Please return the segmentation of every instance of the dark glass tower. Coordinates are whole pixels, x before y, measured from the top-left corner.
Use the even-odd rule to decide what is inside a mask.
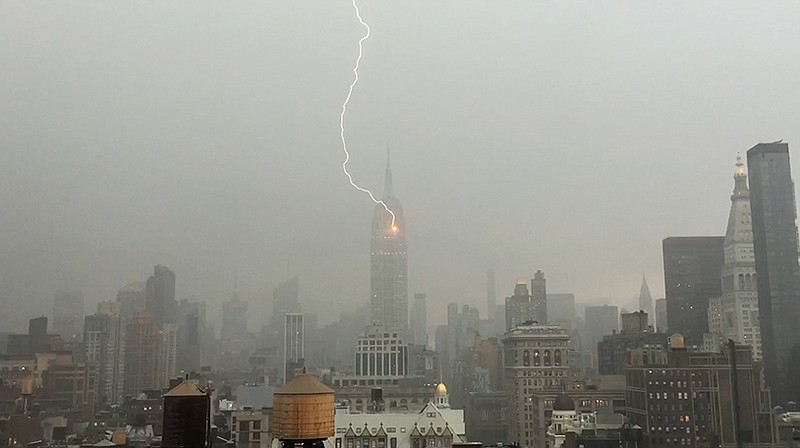
[[[671,332],[681,333],[689,344],[702,346],[704,333],[709,332],[707,312],[710,298],[721,297],[721,272],[724,261],[723,249],[725,237],[719,236],[708,237],[669,237],[662,241],[668,326]]]
[[[372,226],[371,249],[371,318],[374,323],[381,323],[390,329],[405,333],[408,329],[407,257],[407,250],[404,218],[401,204],[393,194],[391,169],[388,159],[385,174],[385,188],[383,200],[388,207],[395,215],[395,223],[392,227],[391,216],[380,203],[376,205]]]
[[[756,265],[758,300],[762,339],[762,347],[767,383],[772,388],[776,404],[800,398],[800,384],[798,380],[800,373],[800,270],[798,263],[798,245],[795,198],[787,143],[758,143],[747,152],[748,169],[750,174],[750,189],[754,252]]]
[[[146,284],[146,310],[151,321],[156,324],[175,323],[176,319],[177,304],[175,300],[175,292],[176,278],[175,273],[165,266],[155,265],[153,276],[149,277]]]

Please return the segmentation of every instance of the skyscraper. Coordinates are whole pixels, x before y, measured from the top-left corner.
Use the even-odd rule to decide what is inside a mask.
[[[790,161],[787,143],[776,142],[757,144],[746,153],[750,175],[750,191],[752,214],[753,243],[757,283],[758,305],[761,328],[763,354],[767,383],[774,390],[776,404],[800,398],[800,383],[796,380],[800,375],[800,332],[797,327],[800,317],[800,267],[798,263],[798,247],[794,185],[791,176]]]
[[[657,330],[659,332],[666,332],[668,328],[667,319],[667,306],[666,299],[660,298],[655,301],[655,311],[656,317],[655,321]]]
[[[380,323],[389,329],[404,333],[408,331],[407,255],[405,224],[401,203],[393,194],[391,167],[387,159],[383,200],[387,207],[394,213],[395,221],[393,226],[390,212],[386,211],[382,205],[376,204],[372,225],[371,250],[371,318],[374,323]]]
[[[278,329],[282,328],[284,321],[284,315],[288,313],[301,313],[301,308],[299,298],[299,278],[296,276],[282,282],[273,288],[273,303],[272,324]]]
[[[734,176],[735,184],[731,199],[731,205],[724,243],[724,264],[722,270],[722,296],[712,301],[716,307],[709,305],[709,329],[711,333],[717,332],[717,337],[712,339],[724,341],[731,339],[738,344],[751,346],[753,359],[759,361],[762,357],[762,351],[758,307],[758,300],[752,226],[750,195],[747,184],[747,175],[740,157],[738,157]]]
[[[662,241],[668,326],[671,332],[682,333],[688,344],[700,346],[703,344],[703,336],[709,331],[707,313],[710,298],[721,296],[721,271],[723,263],[723,249],[724,237],[718,236],[709,237],[669,237]]]
[[[650,325],[654,325],[653,300],[651,295],[650,290],[645,277],[643,273],[642,280],[638,301],[639,305],[639,310],[645,311],[648,316],[648,322]]]
[[[84,300],[83,293],[78,290],[63,290],[57,292],[54,297],[53,325],[53,332],[59,335],[66,341],[80,340],[83,331],[84,305]]]
[[[533,317],[535,321],[545,325],[548,321],[546,290],[546,282],[544,274],[541,270],[537,270],[534,275],[534,277],[531,281],[531,299],[533,310]]]
[[[240,353],[244,351],[247,340],[247,318],[248,302],[240,300],[235,292],[232,299],[222,304],[223,314],[223,318],[221,334],[221,339],[223,350],[227,353]]]
[[[610,335],[619,330],[619,311],[617,306],[609,305],[603,305],[601,306],[587,306],[584,311],[586,348],[592,353],[596,353],[598,348],[597,344],[602,340],[604,336]]]
[[[505,299],[505,314],[506,326],[505,330],[509,331],[513,328],[522,324],[535,321],[534,311],[526,282],[523,280],[518,280],[515,286],[513,295]]]
[[[414,301],[411,308],[411,343],[418,345],[427,345],[428,340],[427,333],[427,294],[417,293],[414,296]]]
[[[160,325],[166,323],[174,323],[176,319],[176,315],[177,304],[175,300],[175,292],[176,280],[175,273],[165,266],[157,265],[154,268],[154,275],[148,278],[146,285],[146,310],[152,323]]]
[[[116,300],[120,305],[120,314],[125,324],[131,321],[136,314],[142,312],[146,312],[146,285],[143,281],[126,284],[126,285],[118,289],[116,296]]]
[[[302,364],[304,360],[305,337],[304,318],[303,314],[297,313],[287,313],[284,317],[285,321],[284,326],[283,359],[283,382],[284,384],[294,378],[295,372],[302,368]]]
[[[496,298],[496,286],[495,273],[494,269],[488,269],[487,272],[487,309],[488,317],[492,320],[496,318],[495,314],[497,309]]]
[[[97,366],[97,392],[98,402],[106,404],[121,404],[123,399],[125,351],[125,343],[123,323],[119,311],[119,304],[112,302],[101,302],[98,306],[98,310],[96,314],[85,317],[83,340],[85,350],[86,360],[93,363]]]

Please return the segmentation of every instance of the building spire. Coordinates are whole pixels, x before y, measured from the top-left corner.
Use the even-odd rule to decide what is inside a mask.
[[[392,175],[390,163],[390,148],[387,142],[387,160],[385,172],[385,181],[384,198],[389,198],[393,197],[392,179]]]
[[[735,172],[734,176],[735,182],[734,195],[741,195],[743,192],[748,191],[747,180],[747,174],[742,161],[741,156],[737,154]]]

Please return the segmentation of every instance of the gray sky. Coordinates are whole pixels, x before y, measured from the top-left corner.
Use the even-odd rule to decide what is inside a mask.
[[[589,2],[362,0],[362,16],[373,27],[348,117],[352,174],[364,185],[381,191],[387,141],[391,142],[396,194],[403,203],[408,223],[410,292],[428,292],[433,319],[442,315],[446,302],[485,304],[485,269],[496,268],[499,297],[512,293],[514,280],[544,269],[550,292],[575,292],[578,301],[627,303],[636,296],[643,270],[656,297],[663,295],[660,240],[667,235],[723,234],[726,222],[735,156],[759,141],[787,140],[794,154],[795,176],[799,173],[800,2]],[[237,269],[241,295],[252,303],[254,322],[270,308],[272,287],[289,273],[300,276],[303,305],[319,307],[323,323],[335,317],[335,310],[367,302],[369,285],[369,232],[373,208],[367,197],[352,190],[342,173],[338,120],[361,32],[348,0],[249,2],[2,2],[0,25],[0,300],[25,312],[50,311],[54,289],[80,285],[90,302],[112,298],[117,286],[147,277],[157,262],[171,267],[178,275],[178,296],[207,299],[213,315],[230,293]]]

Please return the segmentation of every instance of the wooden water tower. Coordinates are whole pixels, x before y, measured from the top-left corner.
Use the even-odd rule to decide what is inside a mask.
[[[300,446],[304,448],[321,448],[325,439],[329,438],[334,436],[334,391],[318,381],[306,372],[304,367],[302,373],[274,393],[273,408],[273,429],[274,437],[280,440],[284,448],[294,448]]]

